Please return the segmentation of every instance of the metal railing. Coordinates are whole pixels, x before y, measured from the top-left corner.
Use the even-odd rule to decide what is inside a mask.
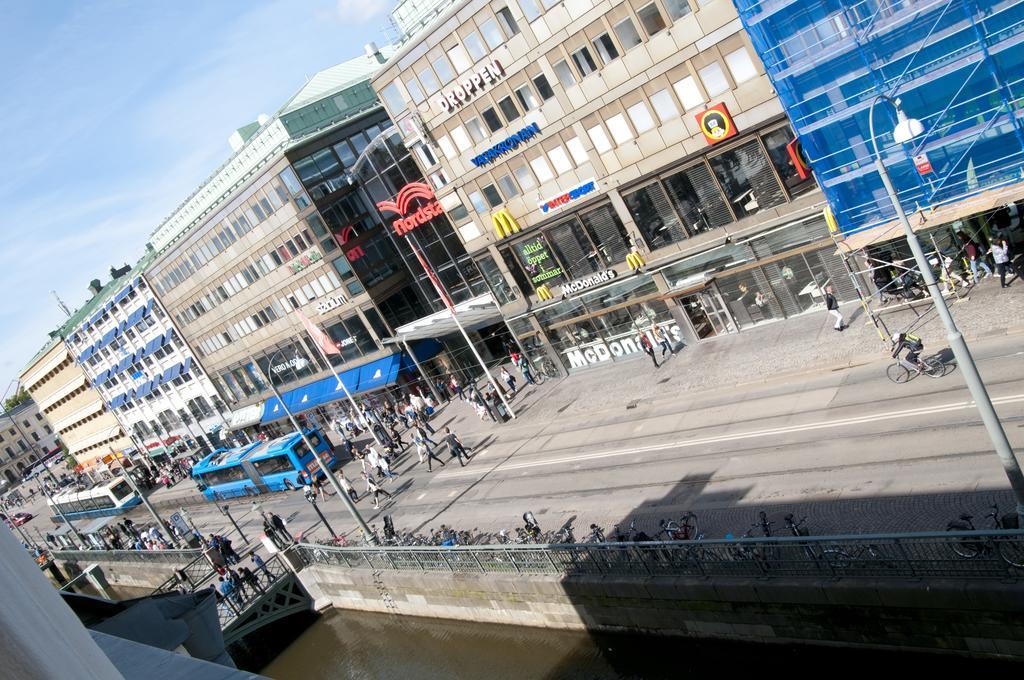
[[[283,576],[291,572],[284,563],[279,555],[274,555],[265,562],[266,571],[259,569],[253,570],[259,584],[257,589],[243,583],[243,590],[235,592],[228,596],[218,595],[218,614],[222,630],[227,628],[230,624],[254,604],[264,598],[272,587]],[[211,579],[204,587],[216,587],[218,583],[217,579]]]
[[[57,550],[52,552],[53,560],[68,562],[126,562],[160,564],[185,564],[201,556],[201,551],[194,549],[176,550]]]
[[[933,533],[726,539],[673,542],[638,542],[559,545],[518,544],[487,546],[335,547],[303,543],[296,547],[307,564],[321,564],[379,571],[517,574],[710,577],[848,579],[928,579],[1011,580],[1024,577],[1024,530],[940,532]]]
[[[207,582],[218,575],[211,561],[201,551],[194,551],[195,557],[175,571],[176,573],[170,577],[154,591],[154,594],[176,591],[184,587],[198,588],[200,584]],[[237,553],[242,556],[256,548],[258,544],[254,542],[237,549]]]

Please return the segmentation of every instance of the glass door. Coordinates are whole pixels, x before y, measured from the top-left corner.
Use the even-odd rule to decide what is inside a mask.
[[[679,304],[685,311],[699,339],[703,339],[723,334],[736,332],[736,327],[718,292],[714,288],[710,287],[690,295],[679,298]]]

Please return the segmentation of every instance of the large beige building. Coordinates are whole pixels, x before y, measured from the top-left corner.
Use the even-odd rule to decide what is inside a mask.
[[[501,311],[522,342],[542,347],[571,371],[638,353],[637,334],[657,324],[676,341],[690,342],[822,308],[824,285],[833,284],[841,298],[855,295],[824,226],[821,191],[802,168],[779,103],[729,0],[470,0],[453,4],[403,45],[372,81],[470,253],[493,288],[507,288]]]
[[[43,416],[78,462],[89,468],[96,459],[108,454],[110,446],[118,450],[132,445],[109,410],[99,393],[93,388],[82,369],[74,360],[63,341],[55,331],[55,337],[30,361],[19,377],[22,387],[29,392]]]
[[[0,414],[0,490],[7,491],[21,482],[24,475],[39,463],[59,449],[56,433],[32,400],[26,400],[12,409]]]

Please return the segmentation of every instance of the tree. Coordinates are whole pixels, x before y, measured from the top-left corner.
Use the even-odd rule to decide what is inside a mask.
[[[19,387],[18,391],[13,395],[5,400],[3,405],[5,411],[9,411],[21,404],[31,399],[31,397],[27,391],[23,388]]]

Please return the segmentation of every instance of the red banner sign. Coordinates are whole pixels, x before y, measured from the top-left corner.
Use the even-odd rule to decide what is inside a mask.
[[[376,204],[378,209],[382,212],[390,212],[401,216],[391,224],[397,235],[405,235],[417,227],[429,221],[434,217],[443,214],[444,210],[436,198],[431,188],[423,182],[414,182],[407,185],[400,190],[394,201],[381,201]],[[415,200],[424,203],[414,210],[412,205]]]

